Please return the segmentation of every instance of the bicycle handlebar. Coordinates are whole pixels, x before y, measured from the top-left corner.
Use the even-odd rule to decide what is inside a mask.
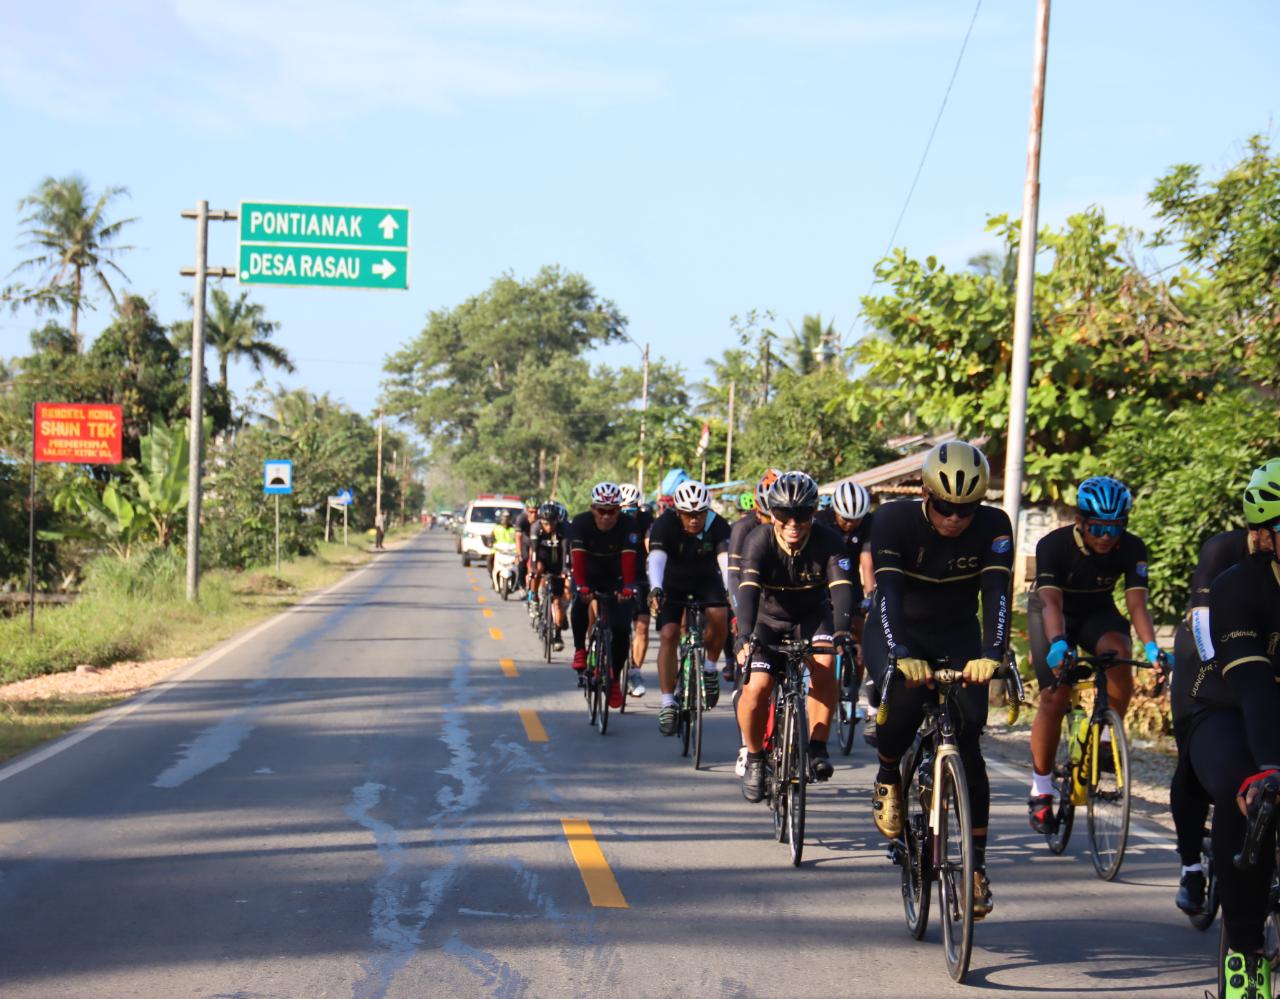
[[[945,686],[952,686],[963,681],[963,667],[958,669],[951,665],[953,661],[949,656],[936,659],[929,660],[933,680]],[[877,725],[883,725],[888,718],[893,678],[898,671],[897,659],[890,655],[890,662],[881,683],[880,702],[876,717]],[[1003,663],[992,673],[992,678],[1008,679],[1012,675],[1018,675],[1016,668],[1007,663]],[[1021,684],[1020,676],[1017,682],[1020,690]]]
[[[1154,664],[1143,661],[1121,658],[1112,653],[1089,656],[1080,656],[1070,653],[1067,660],[1055,673],[1054,682],[1047,688],[1053,691],[1065,683],[1074,683],[1087,679],[1096,672],[1104,673],[1109,669],[1116,666],[1129,666],[1135,668],[1156,668]],[[1158,686],[1156,693],[1160,693],[1163,687],[1163,679]]]
[[[1277,800],[1280,795],[1280,779],[1270,777],[1261,782],[1258,796],[1250,810],[1246,835],[1240,852],[1233,856],[1233,865],[1238,870],[1247,870],[1257,865],[1263,839],[1274,820]]]

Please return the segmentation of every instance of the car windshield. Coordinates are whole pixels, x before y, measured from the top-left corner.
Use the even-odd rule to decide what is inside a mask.
[[[495,523],[502,512],[507,512],[511,514],[513,523],[522,511],[517,507],[489,507],[474,507],[470,514],[470,523],[484,523],[488,524]]]

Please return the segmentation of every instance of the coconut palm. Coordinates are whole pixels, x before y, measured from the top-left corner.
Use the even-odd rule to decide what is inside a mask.
[[[219,384],[225,392],[228,386],[228,366],[232,359],[245,359],[261,374],[266,363],[291,373],[295,371],[295,367],[287,352],[282,348],[270,342],[269,338],[279,327],[279,323],[266,320],[263,305],[248,302],[248,292],[243,292],[234,300],[219,287],[211,290],[211,309],[205,320],[205,344],[217,351],[219,359]]]
[[[840,336],[831,321],[824,326],[820,315],[805,315],[799,330],[792,326],[792,338],[786,345],[790,370],[802,376],[835,363],[837,355]]]
[[[23,246],[37,251],[35,255],[19,263],[12,273],[29,269],[43,271],[42,286],[35,289],[9,289],[9,297],[55,309],[64,302],[70,309],[70,331],[78,349],[81,345],[78,323],[81,307],[88,302],[84,287],[87,280],[97,281],[115,305],[118,300],[109,275],[129,280],[112,258],[131,247],[114,245],[124,227],[137,219],[108,220],[107,209],[111,201],[128,191],[123,187],[107,187],[94,199],[84,178],[77,174],[62,178],[47,177],[34,192],[18,202],[19,211],[27,210],[28,214],[21,219],[27,241]]]

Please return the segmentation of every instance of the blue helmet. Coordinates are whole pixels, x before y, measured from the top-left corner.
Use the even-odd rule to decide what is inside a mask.
[[[1096,476],[1085,479],[1079,486],[1077,492],[1077,506],[1080,513],[1086,517],[1104,520],[1121,520],[1127,517],[1132,506],[1132,496],[1130,490],[1120,481],[1109,476]]]

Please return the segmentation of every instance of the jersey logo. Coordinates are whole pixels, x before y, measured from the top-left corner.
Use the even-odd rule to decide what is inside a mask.
[[[630,543],[634,544],[638,542],[638,536],[635,532],[628,535],[628,539]]]
[[[991,550],[997,554],[1004,554],[1009,552],[1012,546],[1010,536],[999,536],[994,539],[991,546]]]
[[[1148,575],[1148,566],[1146,562],[1138,562],[1135,566],[1135,573],[1139,576],[1146,578]]]
[[[840,558],[837,563],[840,569],[847,571],[851,569],[851,561],[847,558]]]

